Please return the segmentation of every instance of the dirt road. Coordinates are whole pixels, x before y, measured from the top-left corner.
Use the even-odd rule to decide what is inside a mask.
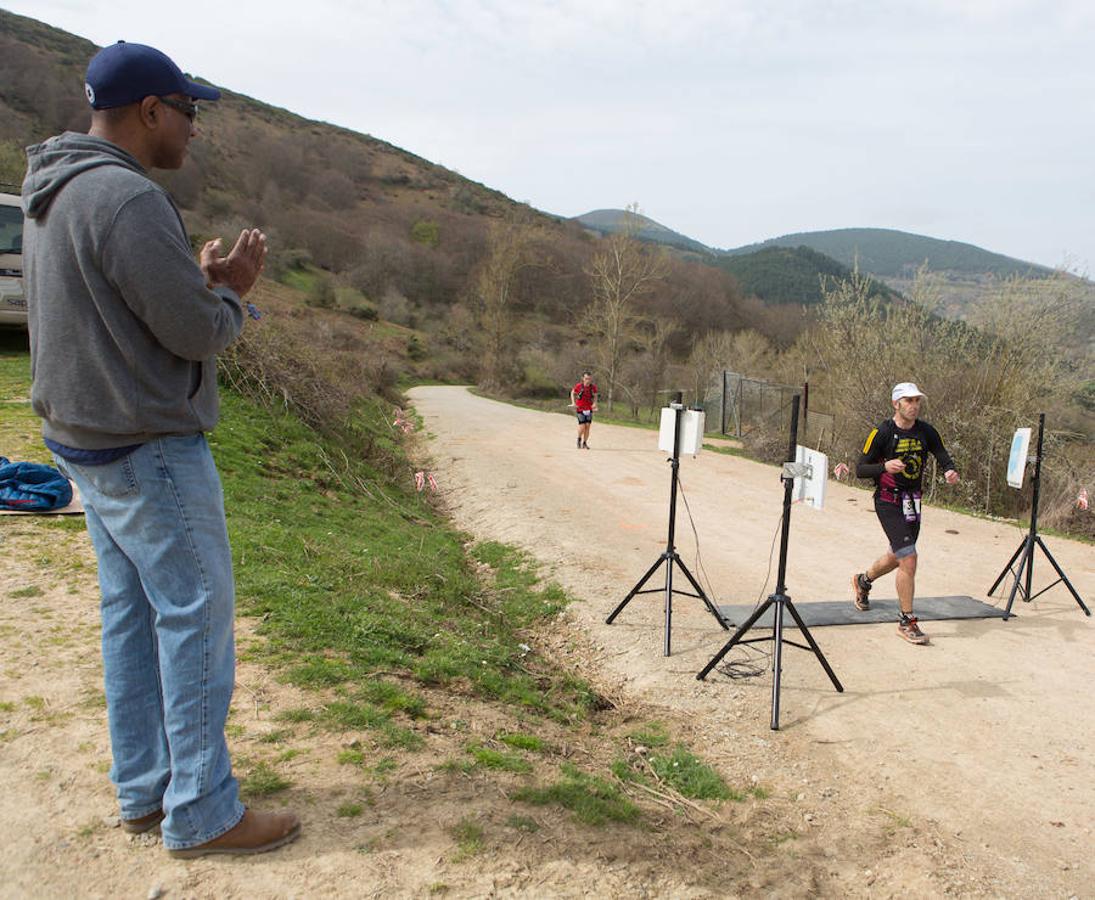
[[[670,473],[653,432],[594,424],[588,452],[575,449],[573,420],[492,402],[453,387],[418,387],[411,394],[424,421],[438,481],[458,524],[477,536],[515,543],[531,551],[579,601],[570,612],[596,648],[595,668],[602,682],[656,705],[686,712],[707,725],[711,757],[733,756],[737,742],[769,740],[830,766],[847,799],[843,815],[863,815],[868,808],[894,808],[932,822],[1012,877],[1012,889],[1049,896],[1091,896],[1095,877],[1095,780],[1091,776],[1095,736],[1095,619],[1086,617],[1060,584],[1008,620],[974,620],[925,623],[933,644],[920,648],[899,640],[893,624],[818,628],[813,633],[847,690],[838,695],[811,654],[791,648],[784,649],[781,732],[767,728],[771,673],[734,682],[717,670],[703,683],[693,677],[728,639],[696,598],[676,600],[672,657],[662,657],[662,600],[659,594],[636,597],[611,627],[603,620],[665,548]],[[676,547],[718,603],[750,603],[772,591],[774,574],[766,580],[783,496],[776,468],[709,451],[681,461],[680,476],[688,506],[680,504]],[[823,512],[797,507],[793,513],[787,586],[796,604],[848,597],[850,575],[885,550],[868,493],[832,481]],[[917,590],[921,596],[963,594],[994,602],[984,594],[1023,537],[1018,527],[928,508],[921,540]],[[1090,608],[1095,601],[1095,549],[1052,536],[1046,542]],[[1050,565],[1040,556],[1035,564],[1035,591],[1052,581]],[[878,583],[874,596],[894,596],[892,578]]]

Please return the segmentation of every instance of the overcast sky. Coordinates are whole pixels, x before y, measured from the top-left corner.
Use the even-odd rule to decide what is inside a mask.
[[[161,3],[157,0],[0,0],[4,7],[104,44],[122,38],[159,47],[190,73],[277,106],[379,137],[548,212],[567,215],[637,202],[646,216],[712,246],[728,248],[796,231],[851,227],[889,227],[964,242],[1047,265],[1095,273],[1095,4],[1088,0],[645,0],[326,0]]]

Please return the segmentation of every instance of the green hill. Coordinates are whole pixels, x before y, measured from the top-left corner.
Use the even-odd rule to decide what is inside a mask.
[[[599,209],[577,216],[573,220],[589,230],[605,235],[619,232],[630,229],[637,239],[703,254],[711,254],[716,252],[700,242],[679,233],[643,215],[625,210],[613,209]]]
[[[896,230],[873,228],[848,228],[833,230],[791,234],[722,252],[731,256],[743,255],[770,247],[808,247],[834,259],[846,266],[884,278],[910,278],[924,264],[932,271],[974,276],[991,275],[999,279],[1015,275],[1050,275],[1051,269],[989,251],[968,243],[943,240]]]
[[[833,259],[806,246],[793,247],[769,246],[752,252],[719,257],[715,265],[734,275],[744,291],[770,303],[812,305],[822,301],[822,283],[827,279],[843,280],[851,277],[852,270]],[[871,294],[891,298],[896,294],[881,281],[872,281]]]

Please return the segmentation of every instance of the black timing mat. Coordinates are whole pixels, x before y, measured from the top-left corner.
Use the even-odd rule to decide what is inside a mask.
[[[857,611],[851,600],[835,601],[794,602],[795,608],[808,627],[881,623],[892,623],[899,618],[900,610],[898,599],[872,598],[869,611]],[[916,597],[914,604],[915,614],[921,621],[956,619],[1003,618],[1004,610],[967,596],[947,596],[943,597]],[[755,605],[725,605],[717,607],[730,626],[740,626],[754,613]],[[758,621],[755,626],[771,628],[774,622],[774,607],[770,607]],[[784,614],[784,627],[795,628],[795,623],[788,611]]]

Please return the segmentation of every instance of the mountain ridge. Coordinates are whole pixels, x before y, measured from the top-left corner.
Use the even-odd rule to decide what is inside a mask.
[[[805,247],[829,257],[849,269],[857,269],[884,278],[909,279],[924,264],[932,271],[1007,277],[1014,275],[1050,276],[1054,270],[1035,263],[991,251],[972,243],[939,238],[890,228],[856,227],[790,233],[733,248],[722,249],[707,245],[643,215],[617,209],[598,209],[573,217],[573,220],[592,230],[605,234],[622,230],[629,216],[639,223],[639,228],[632,228],[640,239],[691,249],[717,257],[731,257],[754,253],[772,247]]]

